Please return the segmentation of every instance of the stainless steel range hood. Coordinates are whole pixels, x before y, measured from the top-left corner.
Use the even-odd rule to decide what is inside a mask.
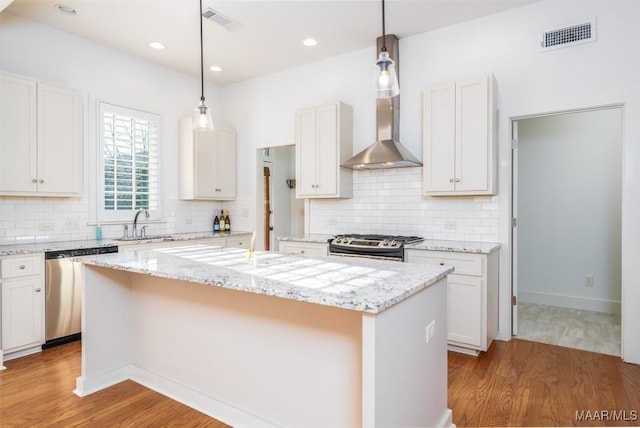
[[[356,169],[374,169],[422,166],[422,164],[406,147],[399,142],[399,101],[400,95],[390,98],[376,100],[376,112],[377,140],[371,145],[341,165],[341,166]],[[386,44],[389,55],[396,64],[396,68],[399,76],[398,43],[398,38],[394,35],[386,35]],[[382,44],[382,37],[378,37],[376,54],[380,51]]]

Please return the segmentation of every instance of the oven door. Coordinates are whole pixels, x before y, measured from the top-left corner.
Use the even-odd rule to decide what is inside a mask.
[[[354,246],[345,246],[331,243],[333,244],[329,244],[329,255],[335,255],[361,257],[390,260],[399,261],[403,261],[403,254],[404,252],[402,248],[370,247],[365,248]]]

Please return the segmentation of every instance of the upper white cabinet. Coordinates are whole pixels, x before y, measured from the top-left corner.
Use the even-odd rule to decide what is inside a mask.
[[[353,118],[352,107],[340,102],[332,105],[302,109],[296,112],[295,129],[296,155],[296,198],[347,198],[352,197],[352,170],[339,166],[353,156]]]
[[[424,193],[431,196],[446,195],[495,195],[497,191],[497,161],[495,81],[492,74],[469,79],[447,82],[427,87],[424,93],[424,114],[423,123]]]
[[[81,97],[77,92],[30,79],[4,73],[0,73],[0,157],[0,194],[18,196],[79,196],[82,190],[82,114]]]
[[[180,120],[179,157],[179,195],[182,200],[232,200],[236,198],[236,133],[234,128],[226,125],[216,124],[214,131],[193,131],[191,117]]]

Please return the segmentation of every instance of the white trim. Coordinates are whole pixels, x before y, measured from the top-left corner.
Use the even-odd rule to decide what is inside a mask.
[[[534,292],[522,290],[519,290],[518,299],[520,303],[531,303],[562,307],[567,308],[586,310],[600,312],[621,314],[621,302],[603,299],[596,299],[583,297]]]
[[[227,403],[204,394],[198,391],[180,384],[168,378],[139,367],[134,366],[130,378],[131,380],[170,398],[227,424],[237,427],[253,427],[260,428],[262,427],[269,428],[277,426],[257,416],[239,409]]]
[[[130,379],[133,369],[133,365],[126,365],[121,367],[96,376],[92,376],[89,380],[85,376],[76,377],[76,387],[73,391],[74,394],[80,397],[84,397],[124,381]]]

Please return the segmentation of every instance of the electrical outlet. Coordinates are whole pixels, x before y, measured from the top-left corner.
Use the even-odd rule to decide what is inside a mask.
[[[55,228],[54,227],[53,223],[40,223],[39,226],[39,230],[42,231],[51,231]]]
[[[455,220],[444,220],[443,225],[443,230],[454,231],[457,229],[457,225]]]
[[[67,218],[65,221],[65,229],[68,230],[78,230],[79,228],[79,220],[76,218]]]
[[[593,286],[594,284],[594,279],[593,275],[588,275],[586,276],[585,277],[585,286]]]
[[[436,333],[435,320],[434,320],[430,322],[426,328],[426,343],[429,343],[432,338],[434,337]]]

